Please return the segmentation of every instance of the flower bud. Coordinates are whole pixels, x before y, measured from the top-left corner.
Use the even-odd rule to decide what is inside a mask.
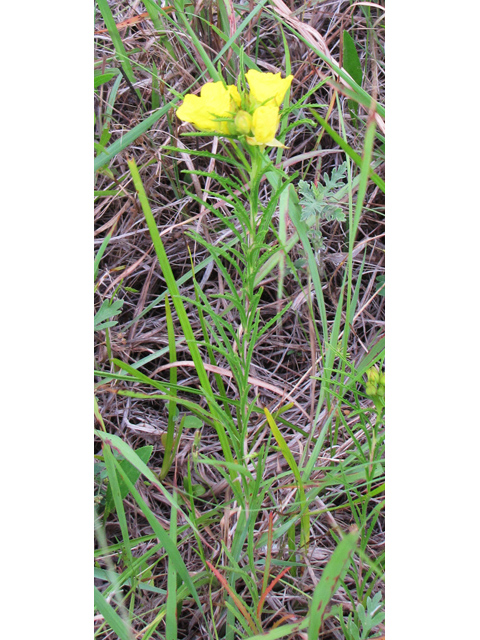
[[[375,385],[371,384],[367,384],[365,388],[366,395],[371,396],[375,396],[377,393],[377,389]]]
[[[248,135],[251,131],[252,123],[252,117],[247,111],[239,110],[235,118],[235,126],[238,134]]]
[[[367,378],[370,383],[377,385],[379,381],[379,377],[380,377],[377,369],[373,367],[367,371]]]

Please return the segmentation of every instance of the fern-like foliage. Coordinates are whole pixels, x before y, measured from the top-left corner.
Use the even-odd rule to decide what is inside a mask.
[[[347,169],[347,163],[345,162],[337,168],[333,170],[330,176],[325,172],[323,177],[326,186],[318,185],[301,180],[299,181],[298,190],[301,196],[300,203],[302,206],[302,212],[301,219],[305,221],[313,215],[317,216],[321,220],[329,221],[334,220],[342,222],[345,220],[345,215],[338,203],[336,196],[336,192],[341,188],[345,186],[345,181]]]
[[[124,301],[118,299],[114,301],[110,300],[104,300],[100,308],[95,315],[94,320],[94,330],[96,331],[115,326],[119,323],[111,319],[120,314]]]

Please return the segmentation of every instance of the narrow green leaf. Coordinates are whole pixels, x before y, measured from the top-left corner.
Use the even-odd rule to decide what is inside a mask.
[[[175,562],[169,559],[168,564],[167,589],[166,616],[166,640],[177,640],[177,572]],[[177,546],[177,511],[172,508],[170,520],[170,537],[174,545]],[[172,498],[176,503],[176,495],[174,492]]]
[[[127,475],[130,481],[135,484],[140,476],[140,472],[131,463],[126,460],[120,461],[120,465]],[[149,445],[135,450],[136,453],[145,464],[147,464],[153,450],[153,446]],[[113,511],[114,503],[111,486],[109,485],[107,489],[105,511],[105,519]],[[120,477],[119,482],[120,494],[122,501],[128,494],[128,488],[123,480]]]
[[[147,224],[157,256],[159,263],[166,281],[167,286],[176,310],[193,360],[195,364],[201,383],[205,391],[211,393],[211,388],[196,341],[175,280],[169,261],[154,218],[134,159],[132,158],[127,161],[131,172],[134,183]]]
[[[277,640],[283,638],[287,636],[290,638],[295,636],[298,632],[307,627],[308,621],[309,620],[305,620],[300,623],[295,623],[281,626],[264,633],[259,634],[254,636],[250,636],[248,640]]]
[[[314,46],[292,26],[288,24],[283,20],[279,19],[282,24],[309,48],[319,56],[333,71],[337,75],[347,82],[351,88],[350,90],[346,89],[343,85],[338,88],[346,93],[350,97],[369,109],[371,102],[371,96],[356,83],[343,69],[339,67],[322,51],[318,48]],[[376,112],[383,118],[385,118],[385,108],[376,103]],[[329,80],[332,86],[336,85],[335,81]]]
[[[297,482],[299,494],[299,501],[302,509],[301,522],[301,545],[307,547],[309,540],[310,519],[308,515],[304,486],[300,472],[293,456],[285,440],[268,409],[264,407],[264,411],[271,430]]]
[[[213,29],[219,36],[226,40],[225,44],[214,59],[213,63],[215,64],[219,61],[221,61],[226,52],[231,48],[235,53],[235,54],[240,56],[242,50],[235,44],[236,39],[243,33],[248,25],[264,7],[269,0],[257,0],[257,2],[253,4],[253,9],[238,26],[234,34],[230,38],[213,24],[209,24],[209,28]],[[252,59],[243,53],[243,60],[248,68],[259,70],[259,68]]]
[[[118,70],[115,70],[115,72],[108,73],[95,76],[94,81],[94,88],[98,88],[99,86],[108,82],[114,77],[118,74]]]
[[[164,456],[162,464],[162,468],[160,474],[160,479],[163,480],[167,475],[174,458],[174,438],[175,424],[176,402],[173,400],[168,403],[168,418],[166,439],[164,443]],[[176,354],[175,332],[171,310],[168,296],[165,297],[165,308],[169,348],[170,363],[174,363],[177,359]],[[177,383],[177,368],[173,366],[170,370],[170,385],[172,395],[175,395],[175,386]]]
[[[116,463],[118,464],[108,444],[104,442],[103,449],[103,453],[106,467],[108,472],[109,482],[109,486],[115,507],[122,535],[127,560],[129,565],[132,563],[133,559],[130,542],[130,540],[124,507],[120,492],[119,479],[121,478],[117,475],[116,468]]]
[[[202,608],[197,591],[178,549],[160,523],[121,468],[118,462],[114,460],[115,466],[141,510],[147,519],[155,534],[158,539],[163,545],[170,558],[176,565],[177,571],[190,591],[196,603],[201,610]],[[195,525],[191,520],[177,505],[175,501],[146,465],[132,449],[117,436],[100,432],[96,430],[95,434],[108,444],[116,448],[126,458],[142,472],[145,477],[161,491],[173,508],[181,513],[183,517],[198,535],[198,531]]]
[[[147,224],[157,256],[162,271],[182,328],[202,388],[213,416],[223,418],[215,420],[215,426],[222,448],[226,461],[233,462],[233,457],[225,429],[223,420],[226,416],[215,402],[213,393],[197,342],[186,311],[162,241],[147,197],[138,170],[135,160],[132,158],[127,161]],[[232,476],[232,481],[237,479]]]
[[[168,501],[173,508],[177,508],[188,523],[195,529],[195,525],[183,511],[179,508],[169,492],[164,488],[162,484],[149,468],[131,447],[119,437],[113,434],[105,433],[96,430],[95,433],[98,437],[121,453],[125,459],[126,459],[142,473],[151,483],[155,485]],[[132,484],[127,476],[125,481],[130,490]],[[125,479],[126,475],[125,471],[121,468],[121,477]]]
[[[100,591],[94,586],[94,604],[99,613],[103,616],[105,620],[110,627],[117,635],[120,640],[132,640],[133,636],[120,616],[106,600]]]
[[[157,68],[154,61],[152,64],[152,87],[151,102],[151,106],[152,112],[159,108],[160,104],[159,81]]]
[[[343,64],[344,68],[358,85],[361,86],[362,82],[362,67],[354,41],[348,32],[344,30],[343,33]]]
[[[191,26],[188,19],[183,12],[178,12],[177,17],[182,21],[187,33],[191,39],[194,47],[202,59],[212,80],[219,81],[222,79],[211,60],[203,44]]]
[[[329,561],[322,574],[321,578],[314,591],[310,609],[310,619],[308,629],[308,640],[318,640],[320,627],[324,617],[327,606],[340,585],[340,581],[345,575],[348,569],[352,555],[356,547],[358,538],[358,533],[347,533],[342,539],[333,553]]]
[[[116,25],[114,18],[107,0],[97,0],[97,3],[102,15],[116,51],[116,53],[120,60],[125,74],[133,86],[137,81],[134,75],[132,67]],[[138,89],[134,89],[140,101],[142,100],[141,95]]]
[[[156,111],[139,124],[122,136],[108,147],[103,152],[98,154],[94,162],[94,171],[97,171],[111,161],[115,156],[126,148],[147,131],[161,118],[167,113],[170,108],[174,107],[181,96],[164,105],[161,109]]]
[[[328,326],[325,303],[323,293],[319,272],[316,262],[314,253],[308,235],[309,227],[307,223],[301,219],[302,214],[302,210],[299,203],[298,195],[292,185],[290,185],[290,200],[289,213],[291,221],[294,225],[307,257],[309,268],[309,272],[313,282],[321,319],[323,338],[328,345]]]
[[[376,126],[374,118],[368,123],[365,135],[363,155],[360,167],[361,170],[360,179],[355,207],[355,215],[353,225],[353,233],[349,234],[349,256],[350,262],[356,234],[362,211],[367,188],[368,180],[370,178],[374,181],[372,176],[371,163],[372,158]]]

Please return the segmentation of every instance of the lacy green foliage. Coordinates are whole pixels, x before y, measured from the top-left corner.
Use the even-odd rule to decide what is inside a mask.
[[[362,603],[358,604],[354,617],[350,614],[346,625],[341,619],[341,623],[345,636],[347,640],[367,640],[373,628],[382,622],[385,617],[385,613],[380,610],[382,606],[382,596],[381,592],[377,592],[373,598],[367,597],[367,607],[365,608]]]
[[[110,300],[105,300],[95,315],[94,320],[94,330],[100,330],[115,326],[119,323],[111,319],[121,313],[124,301],[118,299],[114,301]]]
[[[338,203],[336,192],[340,189],[345,186],[345,182],[347,169],[347,164],[345,162],[337,168],[332,171],[331,176],[325,173],[324,176],[325,187],[321,184],[317,185],[301,180],[298,185],[298,191],[301,196],[300,201],[302,208],[301,220],[305,221],[313,215],[317,216],[321,220],[329,221],[336,220],[341,222],[345,221],[345,215]]]

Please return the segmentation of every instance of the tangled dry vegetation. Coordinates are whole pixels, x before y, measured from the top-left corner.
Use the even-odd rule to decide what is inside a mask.
[[[181,138],[180,133],[187,130],[171,109],[109,163],[110,172],[97,172],[95,207],[95,253],[109,233],[111,238],[100,262],[95,295],[95,310],[114,295],[124,301],[116,327],[95,334],[95,366],[99,385],[96,392],[100,412],[108,432],[118,435],[135,450],[147,444],[154,446],[148,467],[158,473],[162,465],[167,417],[165,402],[120,396],[117,391],[130,385],[121,381],[104,382],[103,377],[112,372],[111,356],[133,365],[143,360],[140,370],[155,379],[169,381],[168,338],[164,299],[166,285],[129,172],[126,157],[134,157],[172,268],[183,296],[195,300],[191,268],[209,257],[208,252],[187,233],[193,229],[213,246],[228,233],[211,211],[189,198],[184,186],[222,210],[221,186],[212,179],[181,172],[201,169],[226,176],[233,169],[217,157],[195,157],[181,151],[186,146],[219,155],[226,142],[215,138]],[[262,281],[261,319],[268,322],[287,301],[293,303],[282,319],[263,335],[255,350],[250,373],[260,404],[273,410],[282,404],[294,403],[283,416],[293,428],[284,424],[282,432],[295,459],[301,459],[311,427],[319,431],[330,410],[324,405],[317,421],[313,422],[321,385],[321,347],[315,338],[314,323],[320,319],[310,314],[311,284],[300,242],[290,253],[301,280],[287,270],[282,299],[277,301],[277,275],[274,270]],[[118,29],[138,80],[134,88],[123,78],[111,112],[109,145],[120,139],[152,113],[152,107],[163,105],[196,84],[198,73],[191,56],[202,69],[206,69],[180,21],[177,33],[170,22],[160,36],[141,3],[117,0],[110,5]],[[285,73],[285,51],[278,19],[285,12],[305,28],[306,37],[318,40],[338,62],[342,59],[341,36],[343,29],[352,33],[364,67],[363,89],[383,103],[382,10],[373,10],[370,24],[360,7],[336,0],[329,2],[270,2],[245,29],[238,41],[264,71]],[[376,184],[369,183],[356,241],[353,263],[354,285],[360,275],[358,298],[348,345],[349,360],[356,364],[383,335],[385,302],[378,280],[384,274],[384,239],[383,194]],[[308,614],[306,595],[311,595],[336,544],[331,531],[347,531],[356,523],[350,503],[340,484],[323,489],[311,506],[311,549],[290,586],[280,581],[267,597],[269,616],[264,628]],[[191,472],[193,484],[203,486],[203,493],[195,503],[199,518],[208,513],[202,532],[213,565],[221,553],[221,540],[228,546],[236,520],[228,483],[214,466],[200,463],[189,469],[192,454],[199,445],[202,454],[220,462],[224,457],[215,429],[204,426],[198,446],[193,429],[184,431],[173,466],[164,482],[165,488],[182,490],[184,478]],[[344,161],[344,153],[327,133],[301,125],[288,131],[282,162],[287,172],[298,171],[301,179],[316,182]],[[334,323],[348,254],[345,226],[336,221],[322,223],[323,245],[315,251],[322,280],[328,323]],[[283,513],[295,498],[295,486],[285,459],[273,445],[267,455],[264,477],[273,479],[255,526],[258,535],[268,530],[269,514]],[[220,638],[225,622],[222,588],[205,586],[202,603],[211,626],[208,630],[193,600],[185,600],[178,624],[178,638],[209,638],[215,627]],[[294,79],[290,99],[293,104],[328,75],[328,69],[308,45],[285,28]],[[321,482],[326,470],[350,456],[354,444],[351,436],[341,425],[327,440],[310,482]],[[130,539],[138,539],[133,552],[140,558],[156,543],[149,522],[130,495],[124,501]],[[214,24],[218,23],[217,2],[198,2],[190,24],[213,60],[225,42],[196,15],[202,13]],[[165,600],[164,593],[143,591],[136,596],[133,628],[140,632],[155,616]],[[361,156],[367,113],[360,108],[357,117],[348,109],[347,98],[340,95],[347,141]],[[140,494],[161,523],[169,529],[171,504],[151,485],[139,483]],[[95,43],[95,59],[98,66],[112,66],[112,41],[98,10]],[[222,276],[212,261],[195,275],[208,300],[225,291]],[[331,107],[327,118],[334,131],[342,132],[333,85],[326,83],[312,95],[311,100]],[[192,536],[185,533],[177,546],[191,575],[206,570],[194,548]],[[372,560],[383,557],[383,511],[376,520],[365,551]],[[346,615],[353,610],[351,595],[358,591],[358,583],[349,575],[330,603],[342,605]],[[111,82],[101,85],[96,93],[97,141],[106,117]],[[360,445],[366,440],[363,430],[357,430],[358,414],[348,410],[348,395],[340,409]],[[151,583],[158,589],[168,589],[164,563],[151,560]],[[120,525],[114,512],[105,522],[106,542],[113,546],[121,539]],[[256,446],[267,441],[264,416],[253,415],[248,437],[253,438],[263,429]],[[178,368],[178,384],[198,388],[195,368],[185,366]],[[345,638],[335,618],[328,618],[322,629],[322,638]],[[200,342],[202,334],[196,306],[188,306],[189,320]],[[271,549],[278,560],[290,557],[285,541]],[[178,361],[192,360],[185,341],[177,345]],[[271,188],[265,180],[261,188],[261,202],[267,203]],[[226,371],[224,382],[233,401],[237,393]],[[381,493],[367,505],[373,511],[383,502]],[[383,590],[381,579],[373,582],[371,593]],[[230,311],[225,318],[235,327],[238,321]],[[362,560],[355,557],[359,577],[363,574]],[[373,403],[365,396],[360,405],[367,410]],[[221,298],[215,303],[219,312],[227,306]],[[134,390],[147,392],[152,389],[137,384]],[[105,629],[97,637],[115,638]],[[251,2],[244,5],[245,16],[255,4]],[[236,585],[248,602],[247,589]],[[377,162],[376,171],[382,177],[383,165]],[[219,360],[216,364],[227,371],[229,365]],[[161,639],[160,627],[152,637]],[[208,191],[220,193],[216,201]],[[123,562],[120,556],[113,558],[114,564]],[[164,150],[174,145],[179,151]]]

